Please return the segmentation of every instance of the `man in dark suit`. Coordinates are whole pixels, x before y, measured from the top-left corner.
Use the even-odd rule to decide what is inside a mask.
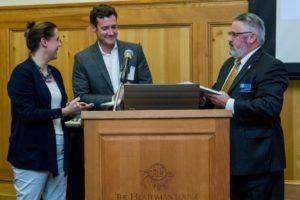
[[[97,42],[81,52],[75,55],[75,60],[73,72],[73,88],[75,96],[80,96],[82,101],[91,102],[95,103],[95,109],[102,109],[101,103],[108,102],[114,100],[118,88],[119,90],[121,66],[124,61],[124,57],[123,55],[126,50],[131,50],[133,55],[128,64],[128,83],[152,83],[152,77],[145,57],[141,45],[117,40],[118,31],[117,18],[117,14],[114,8],[108,5],[101,4],[94,7],[90,14],[90,20],[92,31],[96,33],[97,38]]]
[[[288,74],[285,65],[279,60],[271,56],[262,50],[260,46],[264,43],[265,37],[265,29],[263,21],[257,16],[250,13],[238,15],[233,20],[229,37],[230,53],[232,57],[225,62],[220,71],[217,81],[213,87],[214,89],[223,91],[221,95],[205,94],[207,104],[211,103],[214,107],[230,110],[233,114],[230,124],[230,135],[231,179],[230,183],[231,189],[231,200],[237,200],[249,199],[258,200],[275,200],[284,198],[284,180],[285,156],[283,134],[280,122],[280,114],[283,103],[283,95],[288,85]]]
[[[134,53],[128,63],[128,70],[127,83],[152,83],[152,77],[144,54],[141,45],[117,40],[118,31],[117,18],[117,11],[111,6],[102,4],[93,7],[90,13],[90,20],[92,31],[97,35],[97,42],[75,55],[75,60],[73,70],[73,87],[74,95],[81,98],[81,101],[94,102],[94,109],[98,110],[107,109],[107,107],[101,106],[102,103],[109,102],[116,99],[116,94],[120,85],[120,80],[121,66],[124,62],[124,52],[129,49]],[[70,159],[71,167],[69,171],[68,184],[67,199],[84,199],[84,169],[83,164],[84,160],[83,155],[83,129],[77,128],[71,131],[71,152]]]

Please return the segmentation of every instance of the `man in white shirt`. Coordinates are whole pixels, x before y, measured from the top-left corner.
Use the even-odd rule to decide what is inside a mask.
[[[126,50],[130,50],[134,53],[128,63],[128,73],[129,75],[127,81],[130,83],[152,83],[152,77],[144,54],[141,45],[117,40],[118,30],[117,17],[117,13],[115,9],[108,5],[103,4],[94,6],[90,14],[90,20],[92,31],[97,35],[97,42],[84,50],[75,55],[75,59],[73,71],[73,88],[75,97],[80,96],[82,101],[95,103],[95,109],[100,110],[104,108],[100,104],[113,100],[120,84],[120,76],[121,66],[124,62],[124,53]]]

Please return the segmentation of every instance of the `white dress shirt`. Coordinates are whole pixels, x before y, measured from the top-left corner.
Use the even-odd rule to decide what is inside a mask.
[[[239,68],[238,73],[239,73],[244,66],[245,64],[248,60],[260,47],[259,47],[255,49],[250,52],[241,59],[241,64]],[[234,101],[236,101],[232,98],[230,98],[226,103],[225,109],[228,110],[230,110],[234,115]],[[229,72],[228,77],[230,74]],[[228,78],[227,76],[226,80]]]
[[[114,90],[114,93],[116,93],[119,87],[120,81],[120,67],[118,54],[118,50],[117,43],[115,43],[115,45],[111,52],[112,53],[105,53],[102,49],[99,43],[98,43],[101,53],[103,57],[104,62],[110,77],[111,82]]]

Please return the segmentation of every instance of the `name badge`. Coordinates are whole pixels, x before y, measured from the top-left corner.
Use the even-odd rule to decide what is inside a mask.
[[[130,81],[134,81],[134,76],[135,78],[134,74],[135,76],[135,66],[130,66],[130,71],[129,71],[127,79]]]
[[[251,92],[252,91],[252,87],[251,83],[241,83],[240,86],[240,92]]]

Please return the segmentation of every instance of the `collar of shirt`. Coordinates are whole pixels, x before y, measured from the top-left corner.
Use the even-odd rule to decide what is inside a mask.
[[[105,53],[102,49],[98,41],[98,45],[100,50],[107,70],[113,87],[114,93],[118,90],[120,81],[120,67],[119,60],[117,43],[115,43],[115,45],[111,52],[109,53]]]
[[[105,56],[109,56],[110,55],[114,52],[118,50],[117,42],[115,42],[115,44],[111,52],[112,53],[108,53],[104,52],[98,40],[98,46],[102,55]]]
[[[259,47],[255,49],[250,52],[245,56],[241,59],[241,64],[239,70],[239,71],[241,70],[243,66],[248,60],[260,47]],[[234,105],[235,99],[231,98],[230,97],[226,103],[225,109],[228,110],[229,110],[234,114],[235,114],[234,107]],[[237,61],[237,58],[234,63],[235,65]]]
[[[248,60],[260,47],[254,49],[253,50],[244,56],[241,60],[241,64],[239,70],[240,71],[244,65]],[[236,64],[237,60],[237,58],[234,63]]]

